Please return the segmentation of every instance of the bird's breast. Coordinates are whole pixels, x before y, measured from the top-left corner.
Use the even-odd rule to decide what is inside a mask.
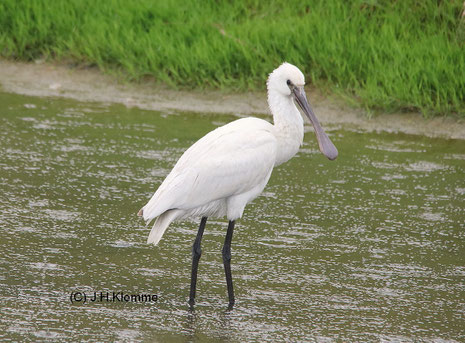
[[[277,142],[278,142],[276,159],[275,166],[277,166],[288,161],[290,159],[297,153],[303,141],[303,124],[300,128],[297,126],[291,126],[278,129],[280,130],[276,134]]]

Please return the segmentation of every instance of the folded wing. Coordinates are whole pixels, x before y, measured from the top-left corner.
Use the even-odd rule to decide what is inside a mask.
[[[160,186],[147,204],[142,208],[145,221],[149,221],[171,209],[189,210],[206,204],[212,201],[243,193],[253,188],[268,177],[275,163],[277,146],[272,125],[266,121],[255,118],[245,118],[234,121],[211,132],[192,145],[181,157],[173,169]]]

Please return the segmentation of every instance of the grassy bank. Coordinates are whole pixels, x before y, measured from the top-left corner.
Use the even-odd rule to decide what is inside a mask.
[[[131,2],[120,0],[95,1],[83,0],[1,0],[0,5],[0,53],[2,57],[26,60],[42,58],[71,61],[78,64],[95,65],[104,70],[118,70],[135,79],[151,75],[157,80],[175,86],[200,87],[223,87],[233,89],[263,88],[266,75],[284,60],[298,65],[306,74],[308,81],[319,87],[325,87],[344,96],[351,102],[363,107],[378,110],[420,110],[426,115],[439,114],[458,114],[465,117],[465,18],[461,17],[463,1],[434,1],[414,0],[392,1],[341,1],[337,0],[315,1],[289,0],[270,3],[255,1],[220,2],[183,0],[160,1],[144,0]]]

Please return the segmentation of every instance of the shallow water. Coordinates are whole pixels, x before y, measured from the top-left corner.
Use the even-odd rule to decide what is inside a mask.
[[[35,98],[0,93],[0,163],[1,167],[0,218],[0,338],[4,341],[38,340],[109,341],[223,341],[230,342],[321,341],[452,342],[465,340],[465,142],[386,133],[366,133],[336,128],[328,131],[341,155],[335,162],[327,161],[317,150],[313,133],[307,133],[303,147],[295,158],[275,170],[264,194],[247,207],[243,218],[237,223],[232,246],[233,254],[232,267],[236,298],[236,308],[227,312],[227,299],[221,253],[227,222],[218,220],[208,220],[203,241],[195,312],[188,311],[191,248],[199,223],[183,222],[171,225],[158,248],[145,244],[149,230],[135,214],[151,195],[186,148],[211,129],[235,119],[225,115],[166,114],[101,104],[80,103],[66,100]],[[123,292],[127,294],[157,294],[157,302],[106,302],[106,292]],[[95,291],[102,301],[90,302]],[[85,292],[88,302],[72,301],[80,298]]]

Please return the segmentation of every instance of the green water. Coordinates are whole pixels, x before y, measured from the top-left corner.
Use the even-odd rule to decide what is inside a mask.
[[[452,342],[465,340],[465,142],[386,133],[366,133],[338,128],[328,131],[340,154],[336,161],[330,163],[317,150],[313,132],[306,133],[304,146],[294,159],[275,170],[263,195],[247,207],[243,218],[237,222],[232,248],[232,269],[236,295],[236,307],[227,312],[227,297],[221,253],[227,222],[209,219],[204,236],[195,311],[188,310],[191,251],[198,222],[182,222],[171,225],[158,247],[145,245],[149,230],[136,215],[186,148],[208,131],[235,118],[223,115],[165,114],[115,106],[0,94],[0,337],[2,341],[46,340],[187,342],[191,341],[260,342],[335,341]],[[157,294],[158,302],[71,302],[70,293],[121,292],[132,294]]]

